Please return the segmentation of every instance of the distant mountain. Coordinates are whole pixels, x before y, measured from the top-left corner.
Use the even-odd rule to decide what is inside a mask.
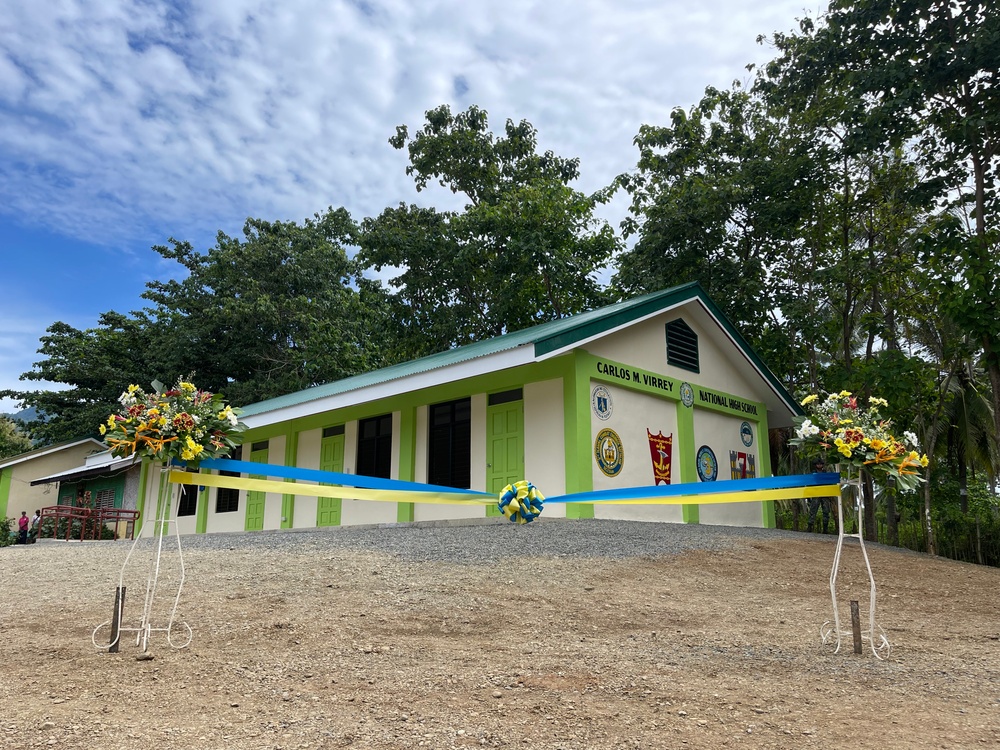
[[[12,414],[10,413],[0,414],[0,415],[13,421],[25,423],[33,421],[37,419],[37,410],[33,407]]]

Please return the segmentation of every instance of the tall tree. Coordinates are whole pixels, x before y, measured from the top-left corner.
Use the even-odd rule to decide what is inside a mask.
[[[848,91],[865,105],[865,111],[851,121],[851,139],[869,145],[885,141],[910,147],[919,154],[930,183],[937,187],[942,204],[968,208],[972,223],[967,241],[960,246],[950,295],[941,300],[951,317],[977,340],[985,353],[985,364],[992,386],[995,435],[1000,435],[1000,265],[998,249],[1000,209],[996,188],[1000,151],[1000,20],[993,0],[834,0],[820,25],[805,18],[797,35],[778,35],[773,39],[781,54],[771,64],[771,74],[780,81],[782,94],[789,106],[807,112],[819,93],[832,87]]]
[[[757,346],[766,338],[764,332],[782,328],[784,321],[774,315],[776,294],[790,290],[772,282],[771,268],[807,206],[793,187],[804,182],[810,165],[804,161],[800,143],[785,137],[781,123],[768,115],[759,97],[736,86],[731,92],[709,88],[700,102],[689,110],[674,109],[669,125],[643,125],[634,141],[640,152],[636,170],[618,178],[632,198],[631,215],[623,224],[625,236],[638,235],[635,245],[619,257],[614,284],[621,294],[635,294],[697,279]]]
[[[183,279],[151,282],[143,296],[154,304],[149,314],[156,319],[162,382],[186,374],[207,389],[223,391],[230,403],[249,403],[362,372],[385,364],[382,345],[389,331],[381,299],[348,256],[344,245],[352,241],[356,227],[345,209],[331,210],[301,224],[248,219],[241,239],[218,233],[216,246],[202,255],[186,242],[171,241],[171,245],[153,248],[165,258],[176,260],[187,271]]]
[[[604,302],[598,275],[619,245],[612,229],[595,215],[595,208],[610,197],[607,190],[588,196],[569,186],[579,175],[579,161],[537,151],[537,131],[528,121],[507,121],[502,137],[490,132],[487,113],[475,106],[454,115],[447,105],[427,111],[425,125],[412,136],[403,124],[389,142],[395,149],[407,149],[410,161],[407,171],[421,192],[434,181],[467,201],[462,211],[445,211],[401,205],[361,223],[359,262],[378,271],[388,267],[401,272],[388,283],[396,289],[393,302],[406,329],[408,357],[498,335],[589,309]]]
[[[347,256],[345,245],[352,241],[356,226],[344,209],[330,210],[300,224],[249,219],[240,240],[219,232],[216,247],[199,254],[189,243],[175,241],[154,250],[183,266],[183,279],[149,282],[144,296],[152,306],[129,315],[105,312],[96,328],[80,330],[59,321],[49,327],[39,352],[43,357],[22,379],[57,383],[64,388],[8,394],[39,410],[40,419],[30,425],[33,435],[46,443],[92,434],[116,406],[116,399],[130,383],[172,382],[179,377],[191,377],[200,387],[224,393],[228,401],[239,406],[386,365],[393,331],[384,294],[373,282],[360,277],[359,269]]]
[[[97,429],[116,405],[116,399],[130,382],[147,383],[157,376],[149,355],[154,351],[150,321],[141,313],[129,316],[111,311],[101,315],[96,328],[78,329],[60,321],[49,326],[38,351],[43,357],[32,369],[21,376],[22,380],[57,383],[63,387],[54,389],[13,391],[5,393],[36,409],[38,418],[27,425],[33,437],[45,444],[97,434]]]

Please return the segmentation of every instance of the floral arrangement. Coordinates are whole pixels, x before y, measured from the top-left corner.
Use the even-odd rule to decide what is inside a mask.
[[[156,392],[146,394],[138,385],[131,385],[118,398],[123,410],[111,415],[99,429],[114,457],[142,456],[161,461],[178,459],[196,466],[201,459],[225,456],[241,442],[241,434],[247,427],[238,420],[239,411],[224,403],[222,395],[198,389],[191,383],[179,380],[173,388],[165,391],[163,384],[157,381],[152,384]]]
[[[806,458],[823,460],[827,464],[847,465],[870,472],[873,476],[892,476],[900,490],[912,491],[922,481],[921,470],[928,462],[927,456],[918,453],[918,440],[912,432],[906,430],[900,439],[893,434],[891,421],[882,418],[878,408],[889,405],[883,398],[870,397],[866,407],[861,406],[851,392],[845,390],[838,393],[829,393],[824,400],[814,393],[801,401],[807,412],[807,416],[795,418],[796,429],[789,443],[798,447]]]

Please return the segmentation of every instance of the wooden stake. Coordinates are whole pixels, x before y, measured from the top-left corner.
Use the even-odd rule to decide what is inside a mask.
[[[851,600],[850,605],[851,613],[851,617],[855,654],[862,654],[862,640],[860,623],[859,602],[855,600]]]
[[[111,627],[109,653],[118,653],[119,649],[120,639],[119,635],[120,631],[120,621],[123,611],[125,591],[125,587],[116,587],[115,601]]]

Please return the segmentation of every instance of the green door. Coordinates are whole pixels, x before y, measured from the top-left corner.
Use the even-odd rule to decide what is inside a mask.
[[[524,479],[523,401],[518,400],[487,406],[487,425],[488,423],[486,486],[488,491],[498,496],[505,486]],[[496,505],[489,505],[487,509],[487,516],[499,516],[500,512]]]
[[[263,530],[264,517],[265,493],[258,491],[247,491],[247,502],[245,528],[248,531]],[[268,462],[268,448],[264,448],[251,451],[250,462],[265,464]],[[251,478],[260,479],[264,476],[251,476]]]
[[[320,470],[342,473],[344,466],[345,434],[341,433],[323,437],[321,443]],[[341,522],[341,499],[319,497],[317,501],[317,526],[339,526]]]

